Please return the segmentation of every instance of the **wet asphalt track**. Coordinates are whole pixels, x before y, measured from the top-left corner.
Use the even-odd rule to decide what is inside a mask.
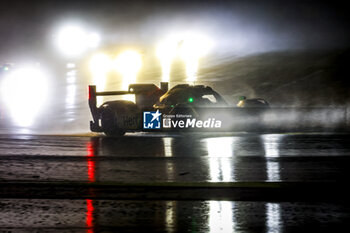
[[[148,230],[152,232],[275,232],[299,230],[308,227],[326,232],[341,227],[348,227],[350,216],[347,191],[350,159],[350,140],[348,134],[315,133],[309,134],[179,134],[165,135],[140,133],[118,138],[110,138],[96,135],[62,136],[0,135],[0,232],[37,232],[42,231],[65,232],[138,232]]]

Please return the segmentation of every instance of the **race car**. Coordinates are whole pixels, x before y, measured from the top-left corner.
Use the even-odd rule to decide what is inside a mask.
[[[265,100],[260,98],[247,99],[245,96],[241,96],[237,105],[237,107],[253,108],[260,107],[264,108],[268,108],[270,107],[269,103]]]
[[[232,118],[241,119],[245,119],[247,115],[256,115],[257,111],[243,111],[237,107],[233,108],[229,106],[221,95],[208,86],[200,85],[178,84],[168,91],[168,83],[162,82],[160,88],[153,84],[131,84],[127,91],[96,92],[96,86],[92,85],[89,86],[89,105],[93,119],[90,123],[90,129],[94,132],[103,132],[107,135],[112,136],[120,136],[125,134],[125,132],[178,129],[183,128],[213,128],[220,125],[220,129],[224,124],[225,128],[230,128],[230,125],[222,123],[223,119],[214,119],[224,116],[224,121]],[[135,94],[135,102],[125,100],[107,101],[97,108],[97,96],[122,95],[127,95],[130,94]],[[256,102],[256,99],[245,99],[246,106],[240,106],[246,108]],[[258,99],[260,109],[268,107],[268,103],[264,100]],[[163,115],[163,122],[160,122],[160,115]],[[156,119],[159,124],[155,126],[153,124]],[[148,114],[152,117],[148,119]]]

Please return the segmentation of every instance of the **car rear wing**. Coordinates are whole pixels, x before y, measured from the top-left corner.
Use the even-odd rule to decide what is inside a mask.
[[[89,85],[88,94],[88,99],[89,105],[93,118],[94,122],[97,122],[99,118],[99,113],[97,105],[97,96],[103,96],[124,95],[135,94],[136,105],[141,109],[152,107],[159,99],[159,97],[166,93],[168,90],[168,82],[160,82],[160,88],[153,84],[130,84],[127,91],[112,91],[96,92],[96,85]]]
[[[96,86],[94,85],[89,85],[88,92],[88,100],[89,106],[95,123],[98,119],[99,115],[98,116],[97,101],[97,96],[105,96],[118,95],[135,94],[129,91],[116,91],[98,92],[96,90]]]
[[[128,90],[126,91],[111,91],[97,92],[96,89],[96,85],[89,85],[88,94],[89,104],[90,108],[94,106],[96,107],[97,101],[97,96],[104,96],[121,95],[136,94],[134,95],[149,94],[155,94],[155,92],[161,93],[163,94],[168,91],[168,83],[166,82],[161,82],[160,84],[160,88],[153,84],[130,84]]]

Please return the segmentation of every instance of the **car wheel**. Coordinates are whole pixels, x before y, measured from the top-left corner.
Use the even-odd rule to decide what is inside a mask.
[[[105,107],[107,108],[104,108],[101,114],[101,124],[103,132],[108,136],[123,136],[125,133],[126,132],[122,129],[117,128],[117,124],[115,114],[116,116],[116,112],[112,109],[109,107]]]

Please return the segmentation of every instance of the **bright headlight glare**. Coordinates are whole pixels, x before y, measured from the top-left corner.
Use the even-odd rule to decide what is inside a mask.
[[[124,76],[135,76],[142,66],[142,60],[141,56],[138,52],[130,50],[122,53],[116,58],[115,62],[115,66],[118,71]]]
[[[41,70],[38,68],[26,67],[14,71],[8,74],[4,79],[1,84],[1,92],[2,98],[11,114],[14,121],[16,125],[21,126],[29,126],[31,125],[46,101],[48,93],[48,86],[47,75]]]
[[[80,28],[75,26],[68,26],[70,27],[62,28],[57,37],[57,45],[61,52],[65,55],[72,56],[76,56],[81,54],[85,49],[85,35],[84,31]]]
[[[80,27],[75,25],[71,25],[73,26],[68,26],[61,29],[58,33],[56,37],[56,44],[58,48],[64,55],[74,57],[79,56],[89,48],[93,48],[97,47],[100,41],[99,35],[95,33],[89,33]]]
[[[99,35],[95,33],[93,33],[88,35],[87,36],[87,43],[88,47],[94,48],[98,46],[100,42],[100,40],[101,40]]]
[[[135,83],[137,79],[137,75],[142,66],[142,59],[141,54],[137,52],[132,50],[129,50],[122,53],[116,58],[115,63],[115,67],[118,72],[122,75],[122,87],[123,89],[127,89],[130,83]],[[124,98],[122,99],[129,100],[135,102],[135,96],[133,95],[127,95],[122,97]]]
[[[210,39],[200,34],[190,33],[176,34],[170,36],[161,42],[157,47],[156,53],[160,61],[162,68],[162,81],[169,81],[172,62],[176,56],[180,57],[186,64],[186,71],[187,81],[195,81],[197,76],[199,61],[200,58],[206,55],[211,48],[213,43]]]
[[[162,81],[167,82],[170,80],[170,75],[172,62],[175,57],[177,53],[177,45],[176,40],[172,39],[174,40],[168,40],[164,41],[158,45],[156,52],[157,56],[159,59],[161,64],[162,70]]]
[[[176,56],[177,50],[177,43],[179,43],[175,40],[166,40],[168,41],[164,41],[158,45],[156,53],[159,59],[164,60],[171,60]]]
[[[111,68],[111,60],[106,54],[100,53],[93,56],[90,61],[90,69],[93,74],[104,74],[108,72]]]
[[[172,59],[176,56],[179,55],[185,60],[189,58],[199,58],[205,56],[212,47],[213,43],[209,38],[205,36],[200,34],[190,33],[185,33],[181,34],[175,34],[167,38],[158,44],[156,53],[158,57],[162,60]]]
[[[206,55],[210,49],[212,45],[212,43],[207,37],[200,35],[192,35],[190,34],[185,36],[182,43],[180,48],[179,49],[179,53],[182,58],[182,59],[186,60],[191,59],[197,59]]]

